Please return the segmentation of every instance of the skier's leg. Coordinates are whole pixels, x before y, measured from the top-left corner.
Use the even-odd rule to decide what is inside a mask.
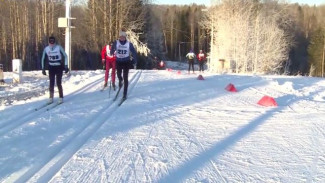
[[[129,63],[125,63],[123,69],[123,73],[124,87],[123,98],[126,98],[127,97],[128,83],[128,79],[129,67]]]
[[[115,75],[116,71],[116,61],[112,61],[111,65],[112,63],[112,77],[111,75],[112,79],[111,77],[112,80],[113,88],[115,88],[115,77],[116,73]]]
[[[49,94],[50,96],[48,97],[53,98],[54,94],[54,89],[55,75],[54,68],[51,66],[49,66],[49,81],[50,79],[49,86]]]
[[[107,61],[106,68],[107,72],[106,70],[107,75],[107,79],[110,77],[109,74],[111,68],[111,64],[110,61]],[[106,81],[107,83],[107,80]]]
[[[109,76],[108,77],[109,73],[109,63],[106,59],[105,64],[105,74],[104,87],[108,86],[107,85],[108,78]]]
[[[123,78],[122,77],[122,64],[118,62],[116,62],[116,67],[117,75],[119,82],[119,87],[121,87]]]
[[[112,71],[111,76],[112,84],[115,85],[116,70],[116,61],[112,61],[111,64]]]
[[[63,71],[61,67],[59,68],[60,67],[56,68],[56,83],[58,88],[59,94],[59,98],[63,98],[63,92],[62,83],[62,79]]]
[[[190,70],[191,64],[190,60],[188,60],[188,73],[190,73]]]

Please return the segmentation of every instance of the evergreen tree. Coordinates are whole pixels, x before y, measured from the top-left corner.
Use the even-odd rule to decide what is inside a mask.
[[[310,68],[315,68],[315,70],[313,71],[311,71],[311,75],[314,76],[322,76],[322,69],[324,60],[323,56],[324,48],[324,37],[325,29],[319,27],[319,28],[312,32],[310,43],[310,44],[308,47],[309,64]]]

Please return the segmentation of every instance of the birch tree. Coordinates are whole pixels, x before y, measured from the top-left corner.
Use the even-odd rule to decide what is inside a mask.
[[[237,73],[244,72],[256,72],[260,73],[277,72],[282,65],[288,58],[289,49],[291,42],[291,38],[285,28],[291,23],[289,17],[285,14],[285,10],[277,2],[272,0],[262,3],[256,1],[230,0],[222,0],[220,3],[213,7],[211,11],[210,18],[212,22],[212,35],[211,50],[217,54],[211,54],[212,58],[210,65],[212,71],[217,71],[216,67],[219,59],[226,59],[234,64],[233,70]]]

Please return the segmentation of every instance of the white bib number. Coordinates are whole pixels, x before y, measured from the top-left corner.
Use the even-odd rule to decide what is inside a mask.
[[[130,56],[129,47],[129,43],[128,41],[123,45],[119,43],[121,42],[117,41],[117,43],[116,48],[117,46],[116,53],[116,57],[121,58],[125,58]]]

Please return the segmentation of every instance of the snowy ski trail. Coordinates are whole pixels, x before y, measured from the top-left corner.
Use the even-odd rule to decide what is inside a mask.
[[[44,107],[37,110],[38,111],[32,110],[28,111],[20,115],[19,113],[14,119],[9,120],[4,123],[1,124],[0,131],[0,136],[2,136],[6,133],[8,133],[16,128],[17,128],[22,125],[35,118],[41,114],[42,114],[49,109],[52,109],[56,104],[54,101],[52,104],[44,106]],[[97,79],[96,81],[88,85],[76,90],[75,92],[68,94],[65,98],[65,100],[72,100],[81,93],[85,92],[98,84],[102,79]],[[47,101],[43,101],[44,103]],[[64,104],[59,104],[62,105]]]
[[[0,146],[9,148],[2,148],[0,162],[1,182],[118,182],[122,183],[135,182],[274,182],[324,182],[325,178],[325,126],[323,122],[325,103],[325,89],[323,80],[318,78],[275,76],[218,75],[206,73],[203,81],[197,80],[197,75],[163,71],[148,71],[130,70],[128,99],[118,108],[118,101],[113,103],[107,92],[98,92],[99,84],[71,99],[65,101],[64,105],[38,115],[23,124],[0,137]],[[265,95],[275,97],[278,107],[264,107],[257,104],[258,100]],[[229,92],[224,89],[231,82],[239,92]]]
[[[265,164],[273,159],[260,159],[256,162],[248,160],[251,154],[242,154],[249,149],[240,145],[244,144],[257,152],[256,156],[263,157],[257,149],[264,147],[272,147],[272,140],[279,138],[284,142],[282,123],[290,126],[294,123],[290,120],[295,114],[284,105],[274,108],[261,107],[256,104],[259,98],[266,94],[263,90],[266,81],[256,82],[254,86],[258,85],[257,90],[249,86],[241,87],[238,93],[230,93],[224,90],[224,82],[220,84],[210,82],[208,78],[203,82],[189,81],[185,78],[184,82],[175,84],[171,81],[165,81],[169,83],[162,88],[154,83],[150,83],[151,87],[138,83],[137,88],[146,87],[139,92],[135,90],[131,96],[138,96],[131,101],[127,101],[129,105],[121,106],[125,109],[133,107],[131,114],[140,113],[127,123],[128,119],[120,120],[116,116],[111,116],[114,123],[105,123],[94,138],[103,140],[97,142],[91,141],[83,146],[68,162],[50,182],[68,182],[74,180],[87,180],[91,182],[99,182],[105,180],[112,182],[235,182],[244,180],[249,181],[279,181],[279,179],[266,179],[273,176],[269,169]],[[273,129],[274,122],[279,125],[278,133],[274,135],[261,133],[258,129]],[[293,164],[288,160],[288,166],[278,170],[278,174],[288,177],[287,180],[303,180],[290,177],[284,170]],[[277,157],[280,151],[282,143],[273,148],[269,149],[271,156]],[[271,90],[272,86],[266,90],[276,96],[285,94],[275,90]],[[197,84],[200,91],[187,90],[193,83]],[[253,139],[261,139],[260,146],[249,142]],[[295,157],[299,157],[300,153],[293,151],[285,151]],[[272,117],[285,114],[289,117],[282,117],[274,119]],[[280,162],[274,162],[271,166],[280,167]],[[138,102],[143,105],[145,109],[138,108]],[[151,103],[153,110],[145,107]],[[99,166],[105,167],[102,171],[95,167]],[[265,174],[260,173],[259,169],[265,169]],[[310,143],[307,141],[303,141],[299,144]],[[297,125],[298,131],[303,130]],[[240,170],[252,169],[246,172]],[[153,93],[159,95],[154,98]],[[199,103],[191,106],[191,103]],[[237,158],[236,154],[241,154]]]
[[[98,129],[102,125],[108,120],[113,112],[118,109],[116,103],[110,102],[98,112],[89,117],[88,122],[84,126],[67,137],[55,148],[42,152],[38,158],[36,158],[40,160],[32,166],[25,170],[19,175],[13,175],[14,179],[10,179],[7,181],[24,182],[48,182],[55,174],[73,155]],[[135,86],[141,74],[140,70],[134,74],[129,83],[132,89]],[[98,80],[97,82],[86,88],[92,87],[98,84]],[[46,160],[49,160],[48,163]],[[40,161],[44,160],[46,161]]]

